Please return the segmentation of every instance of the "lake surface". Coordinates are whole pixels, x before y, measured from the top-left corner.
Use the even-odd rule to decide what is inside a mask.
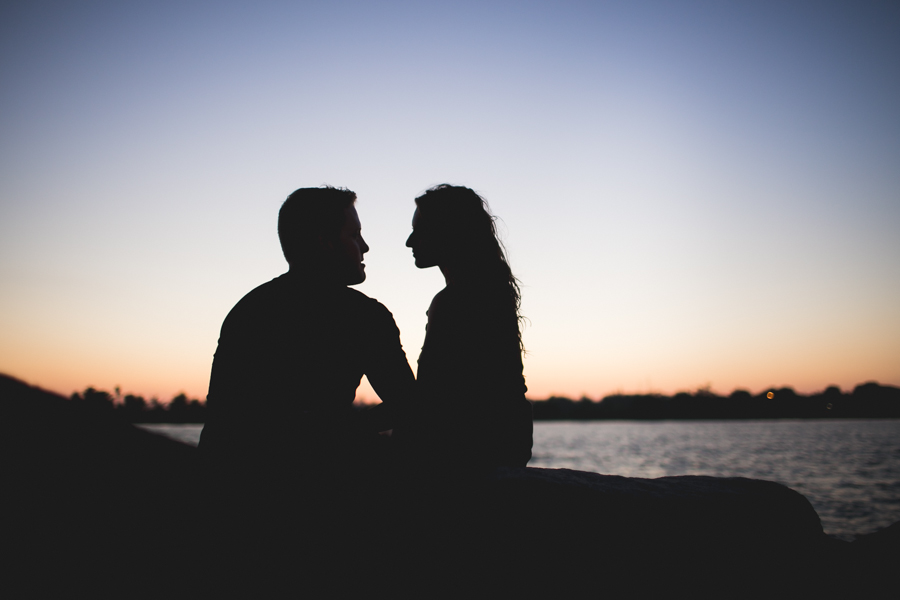
[[[650,478],[679,475],[739,476],[780,482],[805,495],[818,512],[826,533],[847,539],[885,527],[900,520],[900,420],[849,420],[695,421],[591,421],[535,423],[533,458],[528,466],[550,468],[566,468],[633,477]],[[202,425],[143,425],[147,429],[193,445],[197,445]]]

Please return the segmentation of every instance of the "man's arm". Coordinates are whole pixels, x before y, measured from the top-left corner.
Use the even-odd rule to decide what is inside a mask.
[[[217,456],[224,461],[227,454],[234,451],[235,440],[239,438],[236,434],[243,420],[239,414],[241,399],[247,397],[254,385],[259,386],[259,377],[253,378],[259,353],[258,343],[250,335],[254,328],[247,314],[240,302],[230,312],[223,323],[212,365],[207,402],[207,416],[199,446],[206,456]]]
[[[367,353],[366,376],[383,403],[364,410],[360,415],[360,425],[369,431],[386,431],[404,422],[414,405],[415,379],[400,341],[400,333],[391,314],[383,305],[377,303],[377,309],[373,310]]]

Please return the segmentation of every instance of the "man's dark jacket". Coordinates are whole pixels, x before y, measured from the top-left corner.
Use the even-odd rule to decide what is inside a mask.
[[[394,417],[412,397],[415,384],[392,315],[382,304],[351,288],[335,285],[310,284],[289,272],[252,290],[233,308],[223,323],[213,364],[208,397],[208,417],[201,436],[200,449],[206,464],[223,470],[294,466],[308,467],[347,460],[360,448],[359,441],[393,426]],[[357,388],[364,374],[384,402],[375,411],[360,411],[352,407]]]

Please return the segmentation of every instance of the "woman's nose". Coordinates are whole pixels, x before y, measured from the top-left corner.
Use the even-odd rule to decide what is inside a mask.
[[[414,232],[409,235],[404,246],[412,248],[413,246],[413,242]]]

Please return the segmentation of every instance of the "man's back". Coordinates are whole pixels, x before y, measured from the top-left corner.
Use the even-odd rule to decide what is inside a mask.
[[[358,431],[352,402],[363,373],[388,403],[384,410],[391,410],[390,400],[411,397],[414,381],[399,340],[399,333],[389,311],[382,304],[344,285],[310,285],[290,272],[256,288],[239,301],[224,321],[212,369],[208,401],[208,419],[199,445],[206,459],[220,468],[301,465],[316,465],[341,460],[341,455],[352,451],[352,440],[363,433]]]

